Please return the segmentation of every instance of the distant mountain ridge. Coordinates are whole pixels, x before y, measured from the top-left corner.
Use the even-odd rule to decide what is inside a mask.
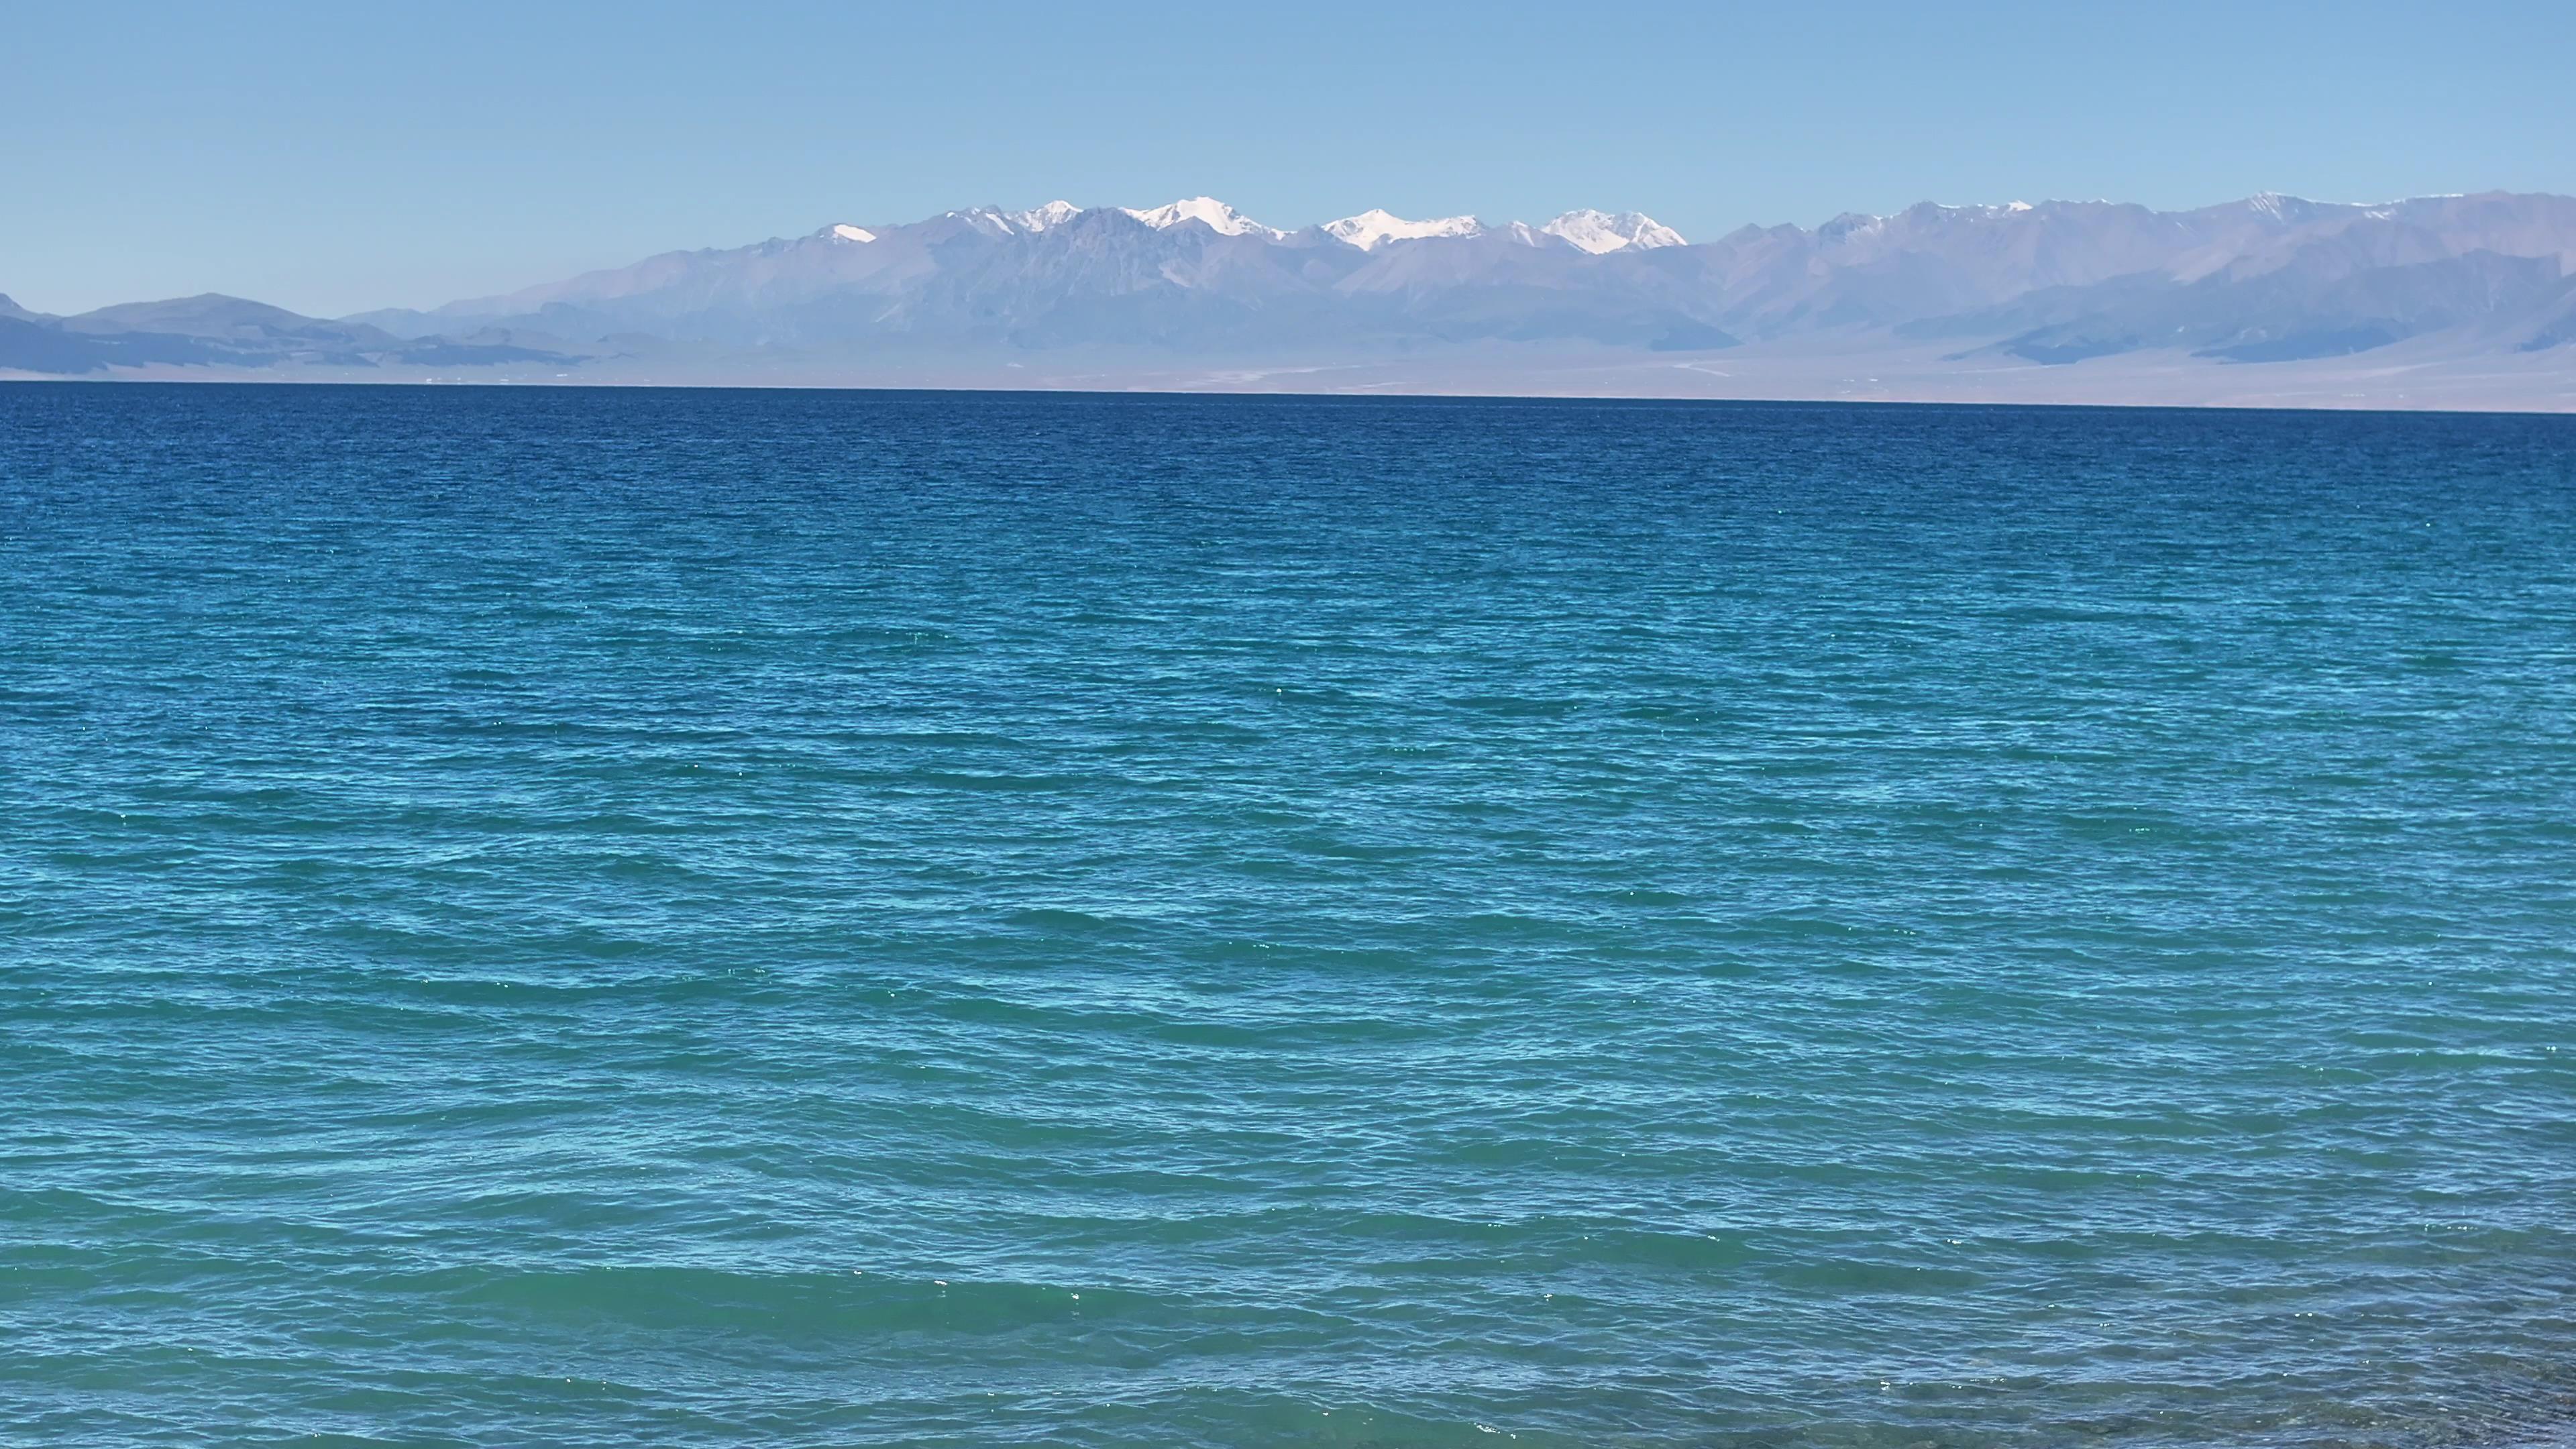
[[[999,366],[1011,359],[1093,353],[1182,360],[1300,359],[1325,363],[1484,348],[1483,355],[1726,353],[1738,348],[1929,349],[1955,365],[2072,367],[2129,354],[2173,355],[2181,366],[2246,366],[2348,356],[2404,345],[2426,355],[2576,358],[2576,197],[2490,192],[2360,205],[2267,194],[2180,213],[2104,201],[1914,206],[1890,215],[1845,214],[1814,228],[1749,226],[1698,244],[1639,212],[1570,211],[1538,226],[1461,216],[1414,221],[1378,209],[1299,229],[1271,227],[1205,195],[1153,207],[972,207],[912,222],[845,221],[747,246],[671,253],[499,296],[323,321],[216,296],[43,318],[0,299],[0,369],[64,375],[140,369],[534,369],[600,376],[645,359],[704,378],[763,368],[902,367],[908,358]]]
[[[0,370],[72,376],[158,367],[262,369],[304,367],[379,369],[387,366],[482,367],[536,363],[573,364],[571,355],[515,345],[493,335],[399,337],[363,323],[326,321],[218,293],[193,297],[117,305],[66,318],[29,313],[0,296]]]

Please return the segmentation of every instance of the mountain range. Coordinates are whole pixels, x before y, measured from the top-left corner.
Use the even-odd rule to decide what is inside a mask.
[[[2103,201],[1914,206],[1890,216],[1846,214],[1816,227],[1751,226],[1698,243],[1638,212],[1572,211],[1539,226],[1461,216],[1411,221],[1378,209],[1296,230],[1267,226],[1208,196],[1152,207],[971,207],[908,223],[858,219],[741,247],[671,253],[502,295],[325,321],[222,295],[122,305],[64,318],[31,313],[0,297],[0,371],[46,376],[1201,386],[1796,395],[1955,395],[2143,401],[2299,401],[2299,388],[2343,390],[2303,400],[2576,407],[2576,197],[2491,192],[2350,205],[2269,194],[2185,212]]]

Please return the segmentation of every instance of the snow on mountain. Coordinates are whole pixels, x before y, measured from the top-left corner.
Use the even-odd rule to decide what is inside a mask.
[[[1685,239],[1677,232],[1638,212],[1608,213],[1588,208],[1568,211],[1538,229],[1545,233],[1559,237],[1583,250],[1596,255],[1630,247],[1641,249],[1686,245]]]
[[[1015,235],[1017,230],[1004,214],[992,208],[979,206],[943,213],[941,219],[954,219],[983,234],[997,238]]]
[[[1286,233],[1250,220],[1221,201],[1203,195],[1173,202],[1157,208],[1145,209],[1121,208],[1129,215],[1158,230],[1166,229],[1185,221],[1199,221],[1223,235],[1235,236],[1257,234],[1274,239],[1283,238]]]
[[[1002,214],[1002,218],[1022,232],[1030,233],[1043,232],[1080,214],[1081,208],[1062,200],[1054,200],[1035,208]]]
[[[2177,351],[2234,365],[2335,355],[2397,344],[2528,352],[2576,363],[2576,198],[2491,194],[2358,206],[2265,195],[2182,213],[2085,200],[1955,206],[1924,202],[1890,215],[1845,215],[1817,227],[1751,227],[1696,245],[1641,214],[1572,210],[1541,227],[1449,217],[1414,222],[1377,209],[1290,235],[1201,196],[1150,210],[976,207],[906,223],[845,224],[725,250],[674,252],[510,294],[352,320],[405,340],[503,329],[538,349],[625,348],[640,337],[677,350],[855,349],[874,356],[1150,346],[1180,357],[1318,356],[1483,341],[1690,352],[1825,333],[2060,366],[2127,352]],[[167,330],[117,313],[63,327],[120,327]]]
[[[1031,209],[1008,211],[989,206],[980,206],[943,213],[944,218],[953,218],[988,236],[1003,237],[1041,233],[1081,214],[1083,209],[1065,201],[1056,200]]]
[[[1321,230],[1362,250],[1371,250],[1385,241],[1476,236],[1487,230],[1482,222],[1473,216],[1457,216],[1418,221],[1412,221],[1397,217],[1382,209],[1372,209],[1362,213],[1322,224]]]

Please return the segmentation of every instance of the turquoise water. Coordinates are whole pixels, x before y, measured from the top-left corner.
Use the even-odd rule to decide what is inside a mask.
[[[2557,1442],[2576,1403],[2576,419],[2118,411],[860,394],[32,386],[0,393],[0,1440],[31,1444],[1443,1446],[2457,1444]]]

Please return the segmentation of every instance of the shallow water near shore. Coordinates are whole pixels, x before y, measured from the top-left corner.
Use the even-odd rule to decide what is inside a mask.
[[[298,1442],[428,1445],[2423,1445],[2555,1442],[2576,1410],[2576,418],[2085,410],[1008,395],[0,386],[0,1441],[111,1445]]]

